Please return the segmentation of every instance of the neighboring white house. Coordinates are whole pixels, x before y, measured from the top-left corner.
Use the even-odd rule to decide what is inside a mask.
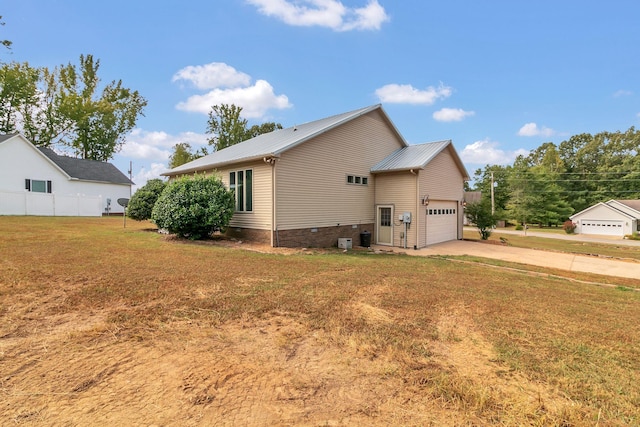
[[[612,200],[605,202],[601,202],[571,216],[569,219],[577,225],[575,233],[614,236],[621,237],[640,231],[640,200]]]
[[[0,215],[83,216],[100,216],[107,213],[123,214],[123,208],[116,203],[118,198],[130,198],[132,181],[113,165],[109,163],[62,156],[49,149],[36,147],[22,135],[18,134],[0,135]]]
[[[177,167],[162,174],[171,178],[198,173],[218,173],[225,185],[236,192],[236,210],[227,232],[245,239],[260,240],[275,246],[305,247],[318,246],[336,246],[339,238],[352,239],[352,245],[358,245],[360,237],[369,235],[373,244],[419,248],[434,243],[462,238],[463,196],[464,181],[470,178],[450,140],[409,146],[379,104],[360,109],[261,135]]]

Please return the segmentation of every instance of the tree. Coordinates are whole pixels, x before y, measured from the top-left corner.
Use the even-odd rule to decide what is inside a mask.
[[[132,196],[127,207],[127,216],[135,220],[140,221],[151,219],[152,211],[155,204],[160,195],[166,186],[166,183],[160,179],[151,179],[142,187],[137,190]]]
[[[113,81],[104,88],[100,97],[95,97],[100,80],[97,74],[100,66],[100,60],[94,60],[92,55],[80,55],[80,70],[70,63],[60,69],[59,113],[68,123],[67,137],[63,139],[62,143],[73,149],[80,158],[104,161],[111,159],[115,153],[119,151],[124,143],[126,134],[133,129],[147,102],[137,91],[133,91],[122,86],[122,81]]]
[[[207,133],[212,135],[209,139],[209,145],[213,146],[214,151],[218,151],[225,148],[236,144],[244,140],[247,130],[247,120],[240,117],[242,108],[234,105],[223,104],[212,106],[211,110],[208,114],[209,118],[207,124]]]
[[[30,113],[38,104],[38,82],[40,78],[40,70],[30,67],[27,62],[23,64],[17,63],[9,63],[0,67],[0,133],[12,133],[16,131],[20,122],[27,126],[31,126],[33,120]]]
[[[98,98],[97,93],[100,80],[97,75],[100,61],[94,61],[91,55],[81,56],[79,70],[71,64],[57,68],[51,71],[46,68],[31,68],[28,63],[20,64],[4,64],[0,69],[0,132],[11,132],[18,130],[37,146],[48,146],[58,144],[71,148],[77,156],[87,159],[104,161],[110,159],[123,145],[125,136],[134,126],[147,102],[138,92],[123,87],[121,81],[113,81],[106,86]]]
[[[465,207],[465,214],[471,223],[473,223],[477,228],[482,240],[486,240],[491,236],[491,231],[497,223],[496,216],[492,214],[490,200],[484,197],[480,202],[467,204]]]
[[[152,212],[152,219],[160,229],[164,229],[179,236],[195,240],[205,238],[217,230],[224,230],[228,225],[234,212],[235,204],[235,196],[233,191],[226,189],[220,178],[214,175],[208,176],[196,175],[183,177],[169,183],[156,202]]]
[[[11,49],[12,42],[8,40],[4,39],[5,40],[0,40],[0,45],[1,45],[8,49]],[[2,17],[0,14],[0,26],[4,26],[6,24],[2,21]]]
[[[278,130],[283,128],[281,124],[273,122],[266,122],[259,125],[254,125],[248,128],[248,120],[241,118],[242,108],[235,105],[222,104],[212,106],[207,124],[206,133],[212,135],[208,140],[209,145],[213,147],[213,151],[217,151],[263,134]],[[204,148],[201,150],[204,155],[208,154]]]
[[[184,142],[173,145],[173,153],[170,155],[168,168],[172,169],[200,157],[197,153],[192,153],[192,149],[190,144]]]
[[[247,129],[244,136],[243,140],[250,139],[262,134],[273,132],[273,131],[283,129],[282,125],[278,123],[272,122],[266,122],[259,125],[254,125]]]
[[[509,200],[510,194],[508,179],[511,168],[510,166],[490,165],[486,165],[484,169],[477,169],[474,175],[474,189],[471,191],[481,191],[483,198],[488,197],[490,202],[492,179],[493,174],[494,192],[494,206],[496,219],[507,219],[506,214],[507,204]]]

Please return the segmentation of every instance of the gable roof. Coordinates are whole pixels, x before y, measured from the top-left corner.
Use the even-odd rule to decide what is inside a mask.
[[[625,205],[625,206],[638,212],[639,216],[640,214],[640,200],[615,200],[615,202]]]
[[[589,207],[581,211],[570,216],[569,219],[573,220],[573,219],[586,213],[598,207],[602,207],[615,213],[623,216],[631,220],[640,219],[640,212],[636,212],[636,214],[630,211],[620,209],[615,207],[615,205],[611,202],[616,202],[615,200],[611,200],[607,202],[600,202]]]
[[[402,171],[417,169],[424,169],[428,163],[432,161],[438,154],[449,147],[453,158],[466,180],[469,180],[469,175],[452,144],[451,140],[444,140],[435,142],[412,145],[405,146],[395,151],[370,169],[372,173],[376,173]]]
[[[37,147],[19,133],[0,135],[0,144],[13,138],[17,137],[33,149],[39,155],[43,157],[69,179],[127,185],[131,185],[134,183],[111,163],[98,161],[81,159],[59,155],[49,148]]]
[[[49,148],[37,147],[39,151],[69,175],[72,179],[119,184],[131,185],[134,183],[118,169],[110,163],[93,160],[80,159],[67,156],[59,155]]]
[[[379,104],[367,107],[280,130],[264,134],[223,149],[170,170],[161,175],[168,176],[205,170],[230,164],[267,158],[278,157],[284,152],[334,128],[376,110],[380,111],[404,146],[408,145]]]

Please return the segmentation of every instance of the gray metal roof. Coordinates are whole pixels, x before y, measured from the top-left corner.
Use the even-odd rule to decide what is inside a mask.
[[[64,156],[59,155],[49,148],[37,147],[40,152],[42,153],[71,177],[80,180],[129,185],[134,183],[112,164],[105,162],[81,159]]]
[[[411,145],[396,150],[380,162],[371,168],[371,173],[377,173],[399,171],[403,171],[415,169],[424,169],[428,163],[432,161],[437,155],[452,144],[451,140],[444,140],[435,142]],[[469,175],[454,148],[451,152],[463,175],[467,179],[469,179]]]
[[[338,126],[377,109],[380,109],[392,127],[404,144],[407,144],[379,104],[371,106],[283,129],[260,135],[256,137],[226,148],[172,169],[161,175],[168,176],[205,170],[229,164],[272,157],[278,157],[284,152],[310,139]]]

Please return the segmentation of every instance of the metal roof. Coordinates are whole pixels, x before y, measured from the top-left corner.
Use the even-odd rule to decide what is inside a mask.
[[[403,171],[415,169],[424,169],[428,163],[432,161],[437,155],[448,147],[453,145],[451,140],[440,141],[413,145],[400,148],[392,153],[380,162],[371,168],[371,173],[377,173],[399,171]],[[464,177],[469,180],[469,175],[465,168],[456,151],[452,148],[451,152],[453,157]]]
[[[105,162],[68,157],[59,155],[49,148],[40,147],[36,147],[42,153],[71,177],[80,180],[102,182],[117,184],[131,185],[134,183],[112,164]]]
[[[406,144],[402,136],[397,130],[382,108],[380,104],[371,106],[283,129],[264,134],[223,149],[165,172],[161,175],[169,176],[211,169],[229,164],[279,156],[284,152],[302,143],[327,131],[379,108],[405,146]]]

